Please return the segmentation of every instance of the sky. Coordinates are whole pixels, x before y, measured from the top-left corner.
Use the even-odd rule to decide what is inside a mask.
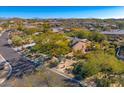
[[[14,17],[27,18],[124,18],[124,6],[0,6],[0,17],[10,18]]]

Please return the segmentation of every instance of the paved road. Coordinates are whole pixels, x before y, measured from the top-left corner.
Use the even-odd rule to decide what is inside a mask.
[[[102,34],[111,35],[124,35],[124,30],[122,31],[105,31],[101,32]]]
[[[9,60],[10,65],[11,63],[12,69],[12,77],[13,75],[19,77],[20,77],[25,73],[29,73],[34,70],[35,66],[30,62],[23,60],[21,56],[15,51],[12,49],[8,43],[8,37],[9,39],[8,33],[10,32],[7,31],[3,33],[3,34],[0,38],[0,53],[8,62]]]

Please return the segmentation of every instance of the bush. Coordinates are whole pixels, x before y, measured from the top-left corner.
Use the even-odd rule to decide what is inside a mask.
[[[74,70],[73,70],[76,75],[78,75],[78,74],[85,78],[86,77],[88,77],[96,74],[100,72],[111,74],[120,74],[124,73],[124,63],[120,61],[114,56],[107,54],[102,51],[94,51],[85,55],[86,61],[87,62],[81,62],[77,63],[74,67]]]
[[[50,68],[55,67],[60,63],[57,61],[53,61],[55,62],[50,62],[49,66]]]
[[[77,57],[75,58],[80,59],[84,57],[84,53],[82,51],[78,50],[79,51],[73,51],[74,57]]]
[[[89,38],[89,37],[91,33],[91,32],[85,29],[72,29],[72,31],[67,33],[67,35],[71,36],[72,37],[85,38]]]
[[[109,87],[111,83],[111,80],[109,79],[104,78],[102,79],[96,79],[95,82],[98,88],[99,87]]]
[[[27,35],[33,35],[35,33],[40,31],[40,29],[36,28],[25,28],[24,31]]]
[[[74,29],[66,34],[68,35],[68,36],[81,38],[82,39],[88,39],[92,41],[99,42],[101,42],[107,39],[107,37],[105,35],[95,31],[92,32],[88,30],[84,29]]]
[[[105,35],[98,32],[92,32],[92,33],[89,38],[89,39],[94,41],[97,42],[101,42],[107,39],[107,37]]]
[[[23,43],[23,39],[20,37],[16,35],[11,38],[13,45],[18,46],[22,45]]]
[[[42,33],[42,34],[34,38],[34,39],[36,42],[36,46],[34,46],[36,51],[39,52],[46,54],[48,54],[52,56],[58,56],[66,54],[70,52],[69,42],[63,34],[48,32],[44,33]]]

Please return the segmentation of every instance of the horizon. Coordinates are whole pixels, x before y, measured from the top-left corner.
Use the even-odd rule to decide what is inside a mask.
[[[0,17],[0,19],[4,19],[2,20],[6,19],[4,20],[11,19],[17,19],[15,18],[20,19],[34,19],[45,20],[49,19],[47,20],[52,19],[50,20],[59,19],[64,19],[62,20],[71,19],[96,19],[103,20],[112,19],[119,20],[119,19],[123,20],[124,18],[75,18],[77,17],[73,18],[44,18],[34,17],[30,18],[18,17]]]
[[[79,18],[86,19],[123,19],[124,17],[124,13],[121,11],[124,11],[124,6],[0,6],[0,18],[17,18],[30,19],[34,18],[33,19],[39,18],[40,19],[67,19],[74,18],[81,19]]]

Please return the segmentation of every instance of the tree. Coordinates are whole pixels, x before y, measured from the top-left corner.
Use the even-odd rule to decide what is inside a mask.
[[[90,40],[92,40],[96,42],[101,42],[107,39],[107,37],[103,34],[98,33],[100,32],[92,32],[92,34],[90,36]]]
[[[80,59],[84,57],[84,53],[82,51],[78,50],[79,51],[73,51],[73,55],[77,58]]]
[[[124,29],[124,22],[119,22],[117,23],[119,28],[120,29]]]
[[[7,22],[2,24],[1,23],[1,27],[5,29],[9,27],[9,23]]]
[[[94,75],[100,72],[106,73],[109,74],[120,74],[124,73],[124,63],[120,61],[114,56],[107,54],[102,51],[94,51],[85,55],[86,62],[83,61],[83,62],[76,63],[78,64],[74,66],[74,70],[73,70],[76,75],[79,75],[83,77],[86,77]]]
[[[88,39],[92,41],[99,42],[101,42],[107,39],[107,37],[105,35],[95,31],[92,32],[88,30],[84,29],[71,29],[71,31],[66,33],[68,36],[81,38],[82,39]]]
[[[18,23],[17,26],[17,30],[21,31],[24,30],[23,24],[22,23]]]
[[[43,32],[51,31],[51,27],[49,23],[48,22],[44,22],[42,26],[43,26]]]
[[[45,54],[48,54],[54,56],[58,56],[63,55],[69,52],[70,51],[69,42],[64,35],[64,34],[49,32],[45,32],[47,33],[42,33],[41,35],[34,37],[35,43],[36,41],[36,46],[34,46],[35,49],[33,50],[37,50],[35,51],[43,53]]]
[[[53,61],[51,62],[50,62],[49,66],[50,68],[55,67],[60,63],[57,61]]]
[[[41,31],[37,28],[25,28],[23,31],[28,35],[33,35],[35,33]]]
[[[71,29],[71,32],[68,32],[67,35],[74,37],[83,38],[81,39],[87,38],[88,39],[91,33],[91,32],[85,29]]]
[[[18,46],[22,45],[23,43],[23,39],[20,37],[16,35],[11,38],[13,45]]]
[[[96,79],[95,82],[98,88],[99,87],[109,87],[111,83],[111,80],[106,78],[102,78],[104,79]]]

